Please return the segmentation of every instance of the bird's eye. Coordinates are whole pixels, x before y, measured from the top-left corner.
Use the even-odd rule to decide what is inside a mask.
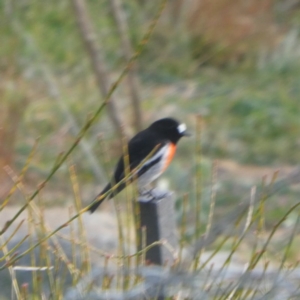
[[[183,123],[181,124],[177,127],[177,129],[180,135],[181,134],[185,132],[187,128],[185,124]]]

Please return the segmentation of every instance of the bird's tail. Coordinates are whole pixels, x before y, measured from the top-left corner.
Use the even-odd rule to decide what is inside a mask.
[[[92,213],[97,209],[100,204],[104,201],[107,196],[103,198],[94,202],[94,204],[89,208],[89,212]],[[105,194],[105,193],[111,189],[111,184],[108,184],[103,190],[96,198],[97,200],[97,198],[101,198],[101,196]]]

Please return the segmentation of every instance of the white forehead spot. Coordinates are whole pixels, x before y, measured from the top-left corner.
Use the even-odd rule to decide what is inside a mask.
[[[183,123],[181,124],[177,127],[177,129],[180,135],[181,134],[185,132],[187,128],[185,124]]]

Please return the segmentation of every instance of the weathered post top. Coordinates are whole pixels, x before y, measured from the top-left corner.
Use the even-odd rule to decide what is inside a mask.
[[[171,192],[162,192],[155,189],[152,193],[155,197],[150,200],[146,196],[142,196],[138,199],[140,208],[140,217],[141,227],[140,232],[142,232],[142,228],[146,227],[146,246],[150,245],[154,242],[161,240],[165,240],[173,249],[178,250],[178,240],[176,223],[175,206],[174,194]],[[164,245],[157,245],[147,251],[146,255],[146,259],[149,263],[161,265],[169,264],[170,266],[174,261],[174,256]]]

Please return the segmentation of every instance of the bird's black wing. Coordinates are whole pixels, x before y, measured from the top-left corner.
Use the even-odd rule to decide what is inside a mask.
[[[132,171],[136,168],[140,166],[141,162],[157,147],[157,148],[153,156],[164,146],[166,145],[167,141],[163,139],[158,138],[155,134],[150,131],[146,129],[146,130],[140,132],[129,141],[128,145],[129,163],[130,171]],[[125,175],[124,166],[124,155],[122,155],[118,162],[112,179],[110,183],[109,182],[98,196],[98,198],[108,192],[114,185],[118,183],[123,179]],[[94,203],[95,204],[89,208],[90,212],[94,212],[96,209],[106,197],[111,198],[118,193],[123,190],[126,186],[126,182],[123,182],[111,193],[99,201]],[[133,174],[130,180],[135,180],[136,176],[140,176],[148,170],[153,164],[149,164],[144,166],[139,169],[137,174]]]
[[[155,134],[148,130],[144,130],[131,139],[128,144],[129,166],[131,171],[139,167],[145,158],[150,155],[150,154],[156,147],[155,153],[152,154],[152,157],[164,146],[166,145],[167,141],[163,139],[158,138]],[[113,179],[115,183],[116,183],[124,179],[125,174],[124,169],[124,156],[122,155],[118,162],[114,175]],[[139,168],[138,175],[139,176],[146,172],[149,167],[151,167],[150,163],[146,168],[146,166]]]

